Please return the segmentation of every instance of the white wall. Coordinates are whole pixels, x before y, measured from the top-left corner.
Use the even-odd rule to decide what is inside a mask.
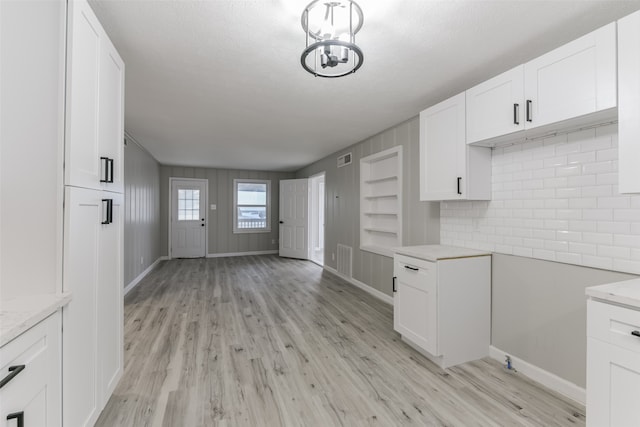
[[[488,202],[441,202],[441,242],[445,244],[490,250],[496,252],[636,274],[640,274],[640,195],[619,195],[617,187],[617,125],[596,128],[493,150],[492,157],[493,199]]]

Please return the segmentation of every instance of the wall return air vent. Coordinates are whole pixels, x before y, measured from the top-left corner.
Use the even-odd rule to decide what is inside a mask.
[[[337,160],[337,167],[339,168],[348,165],[352,163],[352,153],[350,152],[338,157]]]

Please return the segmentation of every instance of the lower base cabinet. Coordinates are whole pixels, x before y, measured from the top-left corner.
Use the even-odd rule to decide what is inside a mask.
[[[402,255],[394,255],[394,329],[402,335],[402,339],[443,368],[452,366],[488,356],[490,343],[491,275],[491,256],[482,256],[440,260],[433,262]]]
[[[0,380],[3,384],[0,390],[0,425],[10,427],[17,426],[32,427],[60,427],[61,423],[61,317],[59,311],[55,313],[4,346],[0,350]]]
[[[123,367],[123,301],[122,248],[124,211],[122,194],[72,187],[67,187],[65,195],[66,206],[65,210],[64,263],[63,285],[65,292],[73,293],[73,299],[63,310],[63,347],[64,351],[63,368],[63,417],[65,426],[76,427],[93,426],[122,375]]]
[[[586,419],[588,427],[631,427],[640,426],[640,411],[638,407],[640,392],[640,310],[615,305],[589,299],[587,303],[587,415]]]

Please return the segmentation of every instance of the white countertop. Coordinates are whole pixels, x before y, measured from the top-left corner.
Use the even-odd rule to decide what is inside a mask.
[[[609,301],[634,307],[640,309],[640,278],[602,285],[589,287],[585,289],[586,296],[602,300]]]
[[[483,256],[491,255],[491,252],[477,250],[458,247],[438,245],[421,245],[417,246],[406,246],[393,248],[393,252],[397,254],[404,255],[428,261],[434,262],[439,260],[461,258]]]
[[[71,299],[71,293],[64,294],[49,294],[35,295],[0,301],[0,348],[53,313],[68,303]]]

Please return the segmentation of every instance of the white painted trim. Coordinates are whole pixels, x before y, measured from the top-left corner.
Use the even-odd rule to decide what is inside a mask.
[[[124,289],[123,296],[125,296],[139,284],[145,276],[149,274],[158,264],[160,261],[169,260],[169,257],[165,256],[161,256],[153,263],[146,269],[130,282]]]
[[[211,258],[232,257],[242,256],[263,255],[278,254],[278,250],[266,250],[264,251],[252,251],[244,252],[222,253],[212,253],[207,255],[207,258]]]
[[[534,365],[507,352],[501,350],[491,345],[489,351],[490,357],[502,363],[505,363],[505,355],[509,355],[512,361],[512,365],[518,372],[543,385],[582,405],[586,404],[586,389],[581,387],[554,374]]]
[[[393,305],[393,297],[387,295],[366,284],[355,279],[347,277],[339,273],[334,269],[325,265],[323,268],[327,271],[346,281],[355,286],[361,289],[382,301],[388,304]]]

